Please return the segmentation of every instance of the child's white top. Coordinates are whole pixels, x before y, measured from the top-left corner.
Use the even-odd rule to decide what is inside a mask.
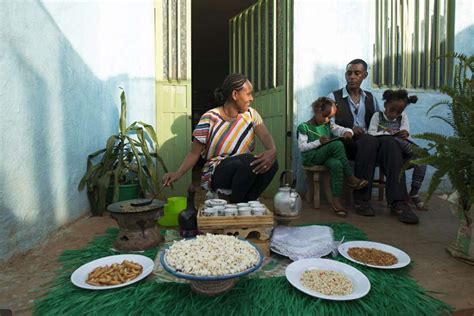
[[[375,112],[372,117],[370,123],[368,131],[368,134],[376,136],[377,135],[390,135],[390,133],[386,131],[380,130],[382,131],[378,131],[380,121],[379,120],[379,112]],[[401,117],[400,128],[398,129],[402,130],[406,130],[408,133],[409,131],[409,121],[408,117],[405,112],[402,112]],[[383,113],[384,118],[388,121],[392,121],[392,122],[397,120],[397,118],[396,118],[392,120],[388,119],[384,112]]]
[[[298,147],[301,152],[304,152],[313,149],[318,148],[321,144],[320,140],[319,139],[312,142],[308,142],[308,136],[304,134],[300,133],[298,135]],[[330,124],[330,130],[331,134],[338,137],[342,137],[346,132],[350,132],[353,136],[353,132],[352,129],[343,127],[332,122]]]

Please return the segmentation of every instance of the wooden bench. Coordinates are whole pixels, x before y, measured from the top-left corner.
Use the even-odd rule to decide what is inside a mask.
[[[330,176],[329,171],[326,167],[321,165],[315,166],[303,166],[303,170],[305,170],[308,182],[308,190],[306,194],[306,200],[309,202],[313,201],[314,207],[318,210],[320,207],[320,201],[321,181],[323,186],[323,191],[328,201],[332,201],[332,197],[330,185]],[[385,184],[385,176],[381,168],[379,168],[378,177],[373,180],[373,187],[378,188],[378,200],[382,202],[384,198]],[[352,193],[348,196],[351,197]]]

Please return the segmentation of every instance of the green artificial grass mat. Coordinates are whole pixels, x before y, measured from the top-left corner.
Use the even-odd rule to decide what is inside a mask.
[[[353,263],[340,256],[333,259],[354,266],[366,275],[371,283],[371,290],[366,296],[359,300],[340,302],[323,300],[309,296],[297,290],[283,277],[277,277],[264,279],[247,277],[240,279],[232,290],[220,296],[210,297],[199,295],[192,292],[188,284],[168,283],[159,283],[152,280],[141,281],[126,287],[110,290],[97,291],[81,289],[74,286],[69,279],[72,272],[84,263],[106,256],[117,254],[110,249],[119,229],[109,228],[105,236],[96,237],[85,249],[65,251],[59,259],[63,264],[47,295],[35,301],[35,315],[209,315],[364,315],[449,315],[453,309],[445,303],[428,295],[408,274],[409,268],[390,270],[373,269]],[[368,239],[360,229],[346,223],[327,224],[333,228],[336,240],[340,240],[345,235],[345,241]],[[157,248],[145,251],[144,256],[154,259],[158,250]]]

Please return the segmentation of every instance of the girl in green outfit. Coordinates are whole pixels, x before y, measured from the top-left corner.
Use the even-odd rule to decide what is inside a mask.
[[[314,115],[309,121],[302,123],[298,126],[298,146],[302,154],[304,166],[323,165],[329,169],[331,177],[331,188],[333,199],[331,202],[331,206],[338,216],[346,216],[347,212],[342,205],[341,200],[343,183],[345,179],[346,184],[353,189],[358,190],[366,186],[368,182],[366,180],[357,178],[353,174],[346,156],[343,143],[339,140],[330,140],[331,135],[348,139],[352,138],[353,134],[352,130],[338,125],[330,121],[331,112],[335,104],[331,99],[322,96],[312,103],[312,107]]]

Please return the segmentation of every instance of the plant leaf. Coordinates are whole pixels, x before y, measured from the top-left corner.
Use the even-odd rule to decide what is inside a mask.
[[[122,91],[120,95],[121,103],[121,110],[119,122],[120,133],[123,135],[127,134],[126,133],[126,109],[127,111],[126,99],[124,90],[121,87]]]

